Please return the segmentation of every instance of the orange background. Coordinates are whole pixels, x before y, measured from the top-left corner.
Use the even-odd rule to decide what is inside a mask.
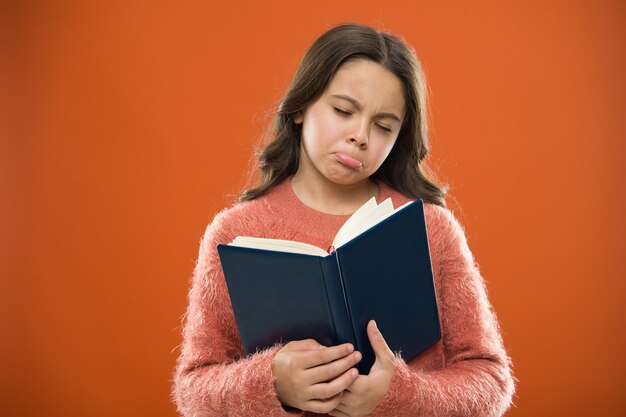
[[[624,146],[626,86],[626,5],[621,1],[457,2],[338,1],[294,2],[233,0],[226,2],[78,1],[23,1],[1,6],[2,60],[0,178],[1,241],[0,334],[2,338],[0,416],[175,416],[169,394],[190,278],[203,229],[218,210],[229,204],[246,180],[250,157],[266,124],[308,45],[330,25],[353,20],[393,31],[413,45],[424,64],[430,85],[432,110],[431,161],[441,179],[452,186],[449,204],[466,228],[470,245],[483,272],[519,382],[511,416],[622,416],[626,408],[624,374],[625,228]]]

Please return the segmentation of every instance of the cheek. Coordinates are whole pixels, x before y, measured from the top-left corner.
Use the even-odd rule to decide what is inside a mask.
[[[332,120],[331,116],[325,115],[317,115],[306,121],[303,133],[306,143],[321,145],[328,144],[336,137],[339,132],[339,127],[334,120]]]
[[[379,143],[374,153],[376,156],[372,161],[371,159],[372,165],[371,169],[377,170],[384,162],[389,155],[393,147],[394,140],[391,145],[387,142]]]
[[[380,162],[382,165],[382,163],[387,157],[391,151],[395,143],[395,141],[385,141],[381,142],[377,150],[377,155],[379,155]]]

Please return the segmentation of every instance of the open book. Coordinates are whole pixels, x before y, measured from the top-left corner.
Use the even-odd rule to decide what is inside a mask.
[[[328,346],[349,342],[364,355],[357,367],[362,374],[367,374],[376,359],[367,335],[366,326],[370,319],[375,319],[390,348],[400,353],[407,362],[440,339],[440,328],[422,200],[417,200],[395,209],[389,199],[377,205],[373,198],[350,217],[336,235],[331,253],[312,245],[282,240],[238,237],[229,245],[219,244],[217,248],[245,353],[249,354],[277,343],[311,338],[323,345]]]
[[[390,198],[385,199],[381,204],[377,204],[375,198],[373,197],[368,201],[355,212],[351,216],[342,226],[334,238],[331,248],[331,252],[340,247],[365,231],[379,223],[396,212],[407,206],[410,202],[394,210],[392,202]],[[286,240],[248,237],[237,236],[230,244],[234,246],[287,252],[304,254],[324,256],[329,253],[324,250],[316,246],[300,242]]]

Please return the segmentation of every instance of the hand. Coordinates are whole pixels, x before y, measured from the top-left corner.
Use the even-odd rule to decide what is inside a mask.
[[[306,340],[290,342],[277,352],[272,363],[272,368],[275,379],[275,388],[278,399],[285,405],[303,410],[319,413],[327,413],[337,407],[340,401],[342,392],[350,385],[358,375],[358,371],[353,367],[362,357],[359,352],[354,352],[354,348],[350,343],[326,348],[310,338]]]
[[[329,413],[332,417],[356,417],[365,416],[371,413],[378,404],[380,400],[386,392],[397,367],[397,359],[386,343],[381,332],[377,328],[375,321],[371,320],[368,324],[367,330],[369,339],[377,358],[368,375],[359,375],[340,398],[340,402],[336,409]]]

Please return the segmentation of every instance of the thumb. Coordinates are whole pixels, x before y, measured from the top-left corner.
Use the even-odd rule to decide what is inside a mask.
[[[367,327],[368,336],[376,357],[375,365],[385,368],[395,368],[396,364],[396,358],[394,354],[388,346],[382,334],[378,328],[376,323],[374,320],[370,320]]]

